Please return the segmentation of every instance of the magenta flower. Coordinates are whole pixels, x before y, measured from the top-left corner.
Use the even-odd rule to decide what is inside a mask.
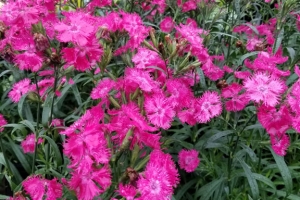
[[[34,153],[35,149],[35,136],[33,133],[28,135],[27,136],[21,143],[22,148],[25,154],[26,153]],[[40,138],[39,137],[37,145],[38,144],[40,144],[44,141],[42,140],[44,139]]]
[[[134,200],[135,195],[136,197],[137,192],[136,188],[130,185],[127,185],[119,184],[119,188],[118,191],[120,195],[124,197],[128,200]]]
[[[30,196],[33,200],[39,200],[43,199],[48,200],[54,200],[58,199],[62,197],[62,184],[58,183],[56,179],[48,180],[42,178],[38,176],[32,176],[28,178],[22,183],[22,184],[25,190]]]
[[[92,90],[91,94],[91,98],[94,99],[106,99],[109,94],[110,91],[116,86],[116,82],[110,79],[104,79],[100,81],[96,87]]]
[[[168,33],[169,33],[173,30],[175,22],[174,24],[174,22],[172,17],[166,17],[161,21],[160,26],[160,28],[163,32]]]
[[[9,92],[8,96],[12,101],[16,103],[20,101],[21,97],[26,94],[33,89],[30,83],[31,83],[31,80],[28,78],[26,78],[14,84],[11,91]]]
[[[171,101],[162,95],[155,95],[153,96],[145,99],[145,103],[144,104],[147,117],[151,123],[155,125],[164,129],[166,129],[170,128],[172,120],[175,115],[175,111],[171,105]]]
[[[1,132],[5,129],[1,126],[3,126],[7,124],[7,122],[3,116],[4,115],[0,114],[0,132]]]
[[[287,150],[290,145],[290,140],[288,135],[286,134],[281,135],[280,137],[276,136],[272,136],[270,137],[272,146],[272,148],[277,155],[281,156],[285,156]]]
[[[222,105],[220,99],[220,98],[217,92],[206,91],[198,101],[196,104],[196,117],[197,121],[201,123],[205,123],[209,122],[212,118],[217,116],[221,114],[222,110]]]
[[[158,89],[158,82],[157,82],[153,80],[148,72],[139,69],[133,68],[126,68],[125,71],[125,81],[127,81],[132,84],[138,85],[141,89],[142,90],[146,92],[152,92]]]
[[[179,153],[178,155],[179,161],[178,161],[180,168],[185,170],[185,171],[189,173],[195,171],[198,166],[200,162],[200,159],[198,157],[198,151],[194,150],[188,150],[182,149]]]
[[[225,107],[227,111],[232,111],[234,112],[243,110],[246,106],[248,104],[249,100],[246,95],[247,94],[239,94],[241,91],[243,87],[244,86],[237,84],[239,83],[232,83],[232,84],[222,89],[222,97],[223,97],[229,100],[225,102]]]
[[[91,16],[87,14],[79,12],[64,12],[65,18],[63,21],[58,23],[54,25],[54,29],[58,32],[58,36],[57,37],[60,42],[71,42],[79,44],[77,45],[83,46],[87,44],[88,40],[88,38],[94,34],[95,32],[95,28],[92,24]]]
[[[273,107],[277,104],[280,96],[284,91],[284,84],[279,79],[273,78],[269,75],[264,73],[257,73],[252,76],[252,77],[247,79],[244,83],[244,87],[246,88],[246,92],[249,99],[254,101],[254,102],[258,103],[262,102],[266,105]]]

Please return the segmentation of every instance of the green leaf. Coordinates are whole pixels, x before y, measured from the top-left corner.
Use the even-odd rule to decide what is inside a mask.
[[[284,29],[283,26],[279,33],[276,40],[275,45],[273,48],[274,48],[273,51],[275,54],[277,52],[282,42],[284,35]]]
[[[27,120],[24,120],[19,123],[26,125],[24,126],[28,127],[33,133],[35,133],[35,129],[34,126],[31,121]]]
[[[255,52],[251,52],[244,55],[240,58],[238,62],[238,66],[241,66],[246,58],[256,55],[260,52],[258,51],[253,51]]]
[[[201,68],[197,67],[196,69],[198,74],[200,78],[200,83],[202,88],[206,89],[207,88],[205,80],[205,77],[203,72]]]
[[[298,75],[295,73],[291,75],[291,77],[290,75],[286,81],[286,85],[288,86],[298,79]]]
[[[227,131],[221,131],[217,133],[210,137],[207,141],[207,143],[213,142],[219,139],[220,138],[225,137],[223,136],[227,136],[233,133],[235,131],[229,130],[225,130]]]
[[[31,170],[30,165],[25,156],[23,152],[22,154],[21,148],[17,145],[10,139],[9,138],[9,143],[13,151],[23,167],[24,167],[25,171],[29,174],[31,173]]]
[[[274,183],[268,178],[260,174],[254,173],[252,173],[252,175],[255,179],[264,183],[269,186],[273,189],[276,190],[276,187]]]
[[[176,199],[182,199],[182,197],[190,187],[192,187],[197,181],[197,179],[194,179],[185,184],[184,185],[183,187],[179,189],[179,190],[175,196]]]
[[[203,186],[196,192],[195,196],[196,198],[200,196],[201,196],[201,200],[208,200],[213,194],[217,189],[221,189],[223,188],[219,188],[219,185],[224,181],[224,177],[222,177],[218,179],[213,180],[215,181],[210,182]]]
[[[274,194],[276,194],[281,197],[286,197],[285,199],[295,200],[299,200],[299,198],[300,200],[299,195],[292,194],[288,195],[287,194],[285,191],[277,190],[266,189],[266,191],[268,191]]]
[[[48,125],[51,109],[51,104],[54,97],[54,95],[52,92],[50,95],[49,93],[45,101],[43,106],[42,117],[42,124],[47,127]]]
[[[61,154],[57,145],[54,140],[49,137],[45,135],[41,135],[43,136],[40,136],[40,138],[45,138],[49,143],[51,145],[55,155],[56,156],[52,158],[55,159],[57,163],[57,167],[61,166],[62,164],[62,159]]]
[[[27,97],[28,93],[24,95],[23,95],[18,103],[18,110],[19,116],[23,119],[24,119],[24,115],[22,114],[26,113],[24,111],[24,104]]]
[[[80,105],[82,104],[82,102],[79,90],[78,89],[76,84],[72,85],[72,90],[75,98],[79,106]]]
[[[4,200],[11,198],[9,196],[3,195],[0,194],[0,199],[6,199]]]
[[[241,164],[247,178],[251,191],[252,194],[254,199],[259,199],[259,192],[258,185],[255,178],[254,178],[253,174],[250,169],[250,168],[244,161],[239,158],[237,158],[240,163]]]
[[[291,47],[286,47],[286,48],[289,53],[291,59],[291,63],[294,61],[295,57],[295,50]]]
[[[288,167],[287,166],[284,160],[284,157],[282,157],[278,155],[269,147],[270,150],[274,158],[280,172],[282,177],[285,184],[286,189],[288,194],[291,194],[293,188],[293,184],[291,174]]]

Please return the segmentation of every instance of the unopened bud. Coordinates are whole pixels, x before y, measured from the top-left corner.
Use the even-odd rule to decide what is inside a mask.
[[[36,48],[39,51],[43,51],[50,47],[48,40],[43,34],[39,33],[34,33],[34,37],[33,37],[35,42]]]

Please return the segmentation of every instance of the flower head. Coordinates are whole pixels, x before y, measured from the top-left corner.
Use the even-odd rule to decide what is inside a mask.
[[[163,32],[168,33],[172,31],[174,27],[174,22],[172,17],[166,17],[161,21],[160,26],[160,28]]]
[[[198,157],[198,151],[194,150],[188,150],[182,149],[179,153],[178,155],[179,161],[178,160],[180,168],[185,170],[187,172],[191,172],[195,171],[195,170],[198,166],[200,162],[200,159]]]
[[[244,83],[244,87],[246,88],[246,92],[249,99],[252,100],[257,103],[263,102],[266,105],[273,107],[277,104],[280,96],[284,91],[284,85],[280,80],[276,78],[272,78],[270,75],[263,73],[257,73],[252,76],[252,77],[247,79]]]
[[[35,149],[35,136],[33,133],[28,135],[27,136],[21,143],[21,145],[23,149],[24,153],[33,153]],[[38,144],[39,144],[43,142],[43,140],[44,139],[40,138],[39,137],[37,145]]]
[[[33,89],[30,83],[31,83],[30,79],[26,78],[14,84],[11,91],[9,92],[8,96],[12,101],[16,103],[20,101],[21,97],[26,94],[31,90]]]
[[[1,132],[5,129],[2,127],[1,126],[3,126],[7,124],[7,122],[1,113],[0,116],[0,132]]]

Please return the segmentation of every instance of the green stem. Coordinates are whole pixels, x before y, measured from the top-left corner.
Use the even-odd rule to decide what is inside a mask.
[[[34,173],[35,167],[35,163],[37,151],[38,139],[39,131],[40,115],[40,101],[41,103],[39,88],[37,81],[37,75],[35,72],[34,77],[34,78],[36,86],[38,100],[37,109],[37,123],[35,133],[35,146],[33,158],[32,167],[32,173]]]

